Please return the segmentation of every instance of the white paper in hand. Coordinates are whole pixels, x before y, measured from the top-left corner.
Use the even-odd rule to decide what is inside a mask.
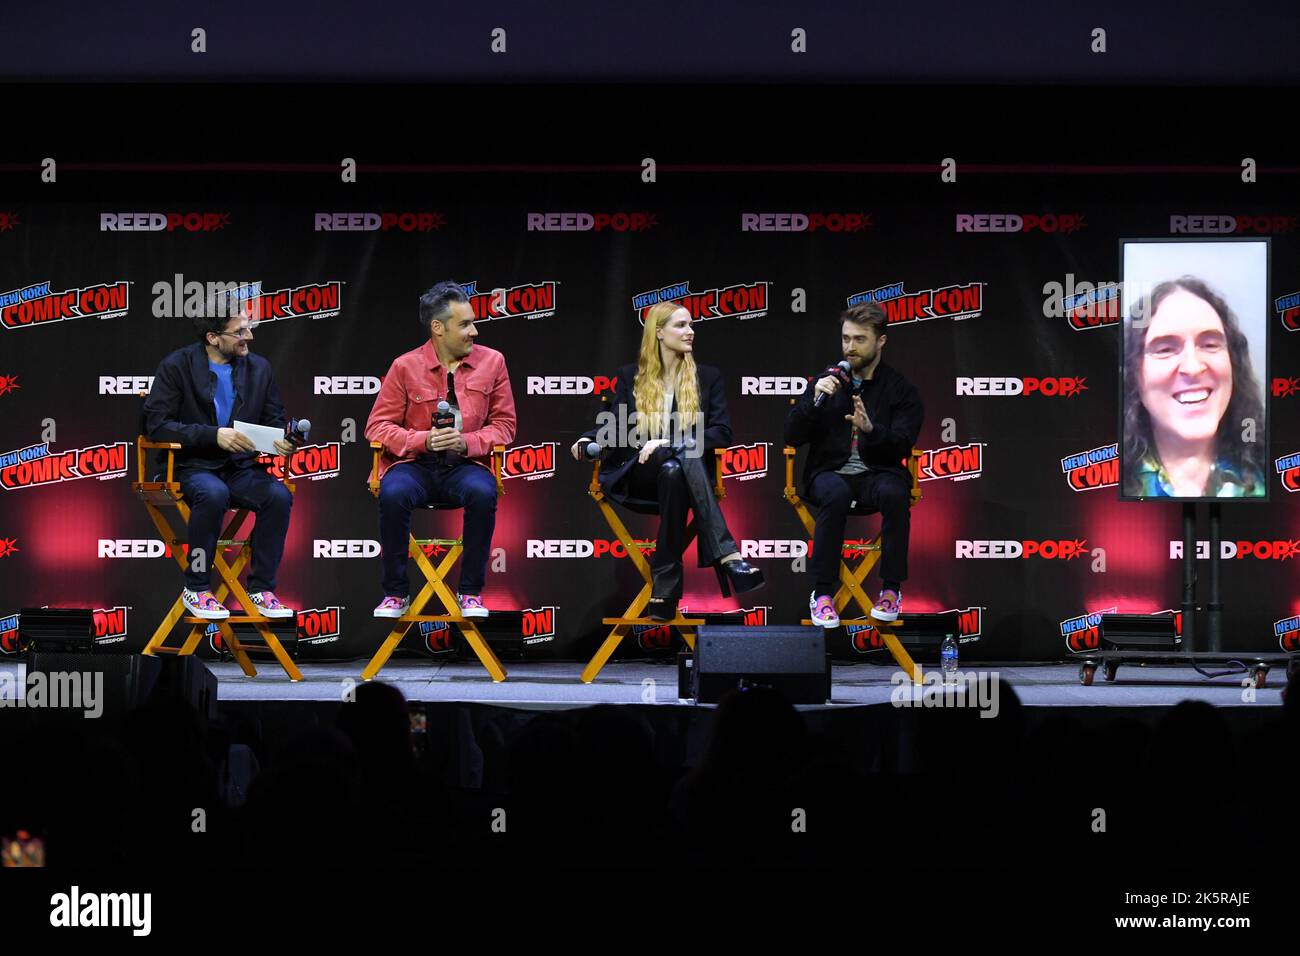
[[[271,426],[264,426],[235,420],[232,424],[235,430],[247,436],[254,444],[258,452],[274,455],[278,454],[273,444],[277,441],[284,438],[284,429]]]

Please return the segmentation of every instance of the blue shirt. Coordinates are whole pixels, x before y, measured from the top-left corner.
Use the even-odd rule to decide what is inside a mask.
[[[215,363],[209,359],[208,364],[209,369],[217,375],[217,385],[214,396],[217,423],[218,427],[227,427],[230,423],[230,417],[233,411],[234,395],[232,375],[232,367],[229,363],[223,364]]]

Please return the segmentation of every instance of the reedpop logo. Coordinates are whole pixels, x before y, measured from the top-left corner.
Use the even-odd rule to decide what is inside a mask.
[[[947,682],[939,670],[928,670],[923,676],[922,682],[914,682],[906,672],[898,671],[891,675],[891,685],[895,685],[890,696],[891,705],[895,707],[946,707],[978,709],[980,718],[995,718],[999,712],[999,696],[1000,674],[995,671],[955,672]]]
[[[186,232],[210,232],[219,231],[231,224],[229,213],[205,212],[170,212],[166,213],[142,212],[120,212],[116,213],[100,213],[99,218],[99,231],[104,232],[174,232],[179,230]]]
[[[19,376],[15,375],[0,375],[0,396],[1,396],[20,389]]]
[[[840,213],[741,213],[741,231],[766,233],[815,232],[843,233],[864,231],[872,226],[872,215],[858,212]]]
[[[1087,390],[1086,377],[956,377],[956,396],[1029,396],[1035,394],[1050,397],[1074,397]]]
[[[313,229],[317,232],[388,232],[394,230],[406,233],[425,233],[437,230],[446,224],[446,216],[437,212],[316,212],[313,217]]]
[[[22,224],[20,219],[16,213],[10,212],[0,212],[0,232],[7,232]]]
[[[588,212],[553,213],[531,212],[526,214],[526,232],[602,232],[607,230],[614,232],[645,232],[658,225],[657,214],[645,212],[592,213]]]
[[[960,233],[1015,233],[1070,234],[1087,227],[1086,217],[1081,214],[956,214],[955,232]]]

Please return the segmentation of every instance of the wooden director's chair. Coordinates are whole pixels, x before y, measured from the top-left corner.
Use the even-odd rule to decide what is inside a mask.
[[[368,681],[376,676],[402,641],[412,625],[418,622],[444,622],[457,627],[493,680],[498,683],[506,679],[507,673],[479,630],[474,620],[462,617],[456,595],[445,583],[445,578],[463,552],[463,539],[417,539],[408,533],[408,551],[427,582],[411,602],[406,614],[394,621],[394,626],[362,672],[362,679]],[[499,497],[505,493],[502,476],[505,445],[494,445],[491,452],[492,471]],[[371,441],[370,445],[373,455],[368,487],[377,500],[380,489],[378,474],[382,443]],[[449,549],[435,567],[423,549],[425,545],[440,546]],[[434,596],[442,603],[445,614],[427,614],[422,613]],[[429,504],[424,506],[426,510],[460,510],[450,505]]]
[[[273,621],[258,613],[239,577],[253,555],[249,539],[236,537],[249,515],[249,508],[235,510],[222,532],[210,561],[223,583],[213,592],[218,601],[224,602],[228,594],[233,594],[243,611],[224,620],[212,621],[187,614],[182,599],[178,597],[142,652],[145,656],[168,653],[184,656],[193,654],[210,624],[216,624],[226,645],[246,676],[253,677],[257,672],[243,645],[236,636],[232,625],[252,625],[292,681],[302,681],[302,674],[271,629],[273,623],[283,623],[284,618]],[[136,440],[137,478],[131,489],[141,500],[182,571],[186,570],[185,533],[192,510],[181,494],[181,484],[174,479],[174,458],[181,445],[177,443],[151,441],[141,434]],[[166,451],[165,481],[146,481],[146,454],[153,450]],[[190,631],[182,646],[167,646],[165,642],[178,622],[190,625]],[[232,565],[226,562],[223,552],[228,547],[240,548]],[[180,526],[178,531],[169,515],[179,514]],[[294,485],[286,480],[285,487],[292,493]]]
[[[871,543],[860,547],[863,556],[856,570],[850,569],[841,556],[839,563],[840,586],[833,599],[837,614],[842,613],[852,599],[865,617],[840,621],[842,625],[869,625],[875,628],[897,663],[917,683],[921,683],[921,668],[911,659],[894,632],[903,625],[903,621],[885,622],[871,617],[872,601],[863,589],[863,583],[881,557],[881,538],[879,534]],[[785,465],[785,481],[784,496],[794,509],[812,539],[815,531],[815,521],[807,506],[797,493],[794,476],[796,449],[788,446],[783,449]],[[922,497],[919,481],[920,450],[912,449],[907,465],[911,480],[909,508],[914,506]],[[853,515],[865,515],[875,512],[855,502],[849,513]],[[803,625],[812,625],[811,619],[803,619]]]
[[[613,627],[599,649],[583,670],[581,678],[584,683],[592,683],[633,626],[648,625],[676,628],[692,652],[695,647],[695,629],[706,622],[702,617],[683,618],[679,610],[672,620],[659,621],[643,615],[645,607],[653,595],[653,581],[650,567],[642,552],[643,546],[636,544],[622,521],[607,498],[598,481],[600,462],[596,461],[593,465],[588,491],[644,581],[642,588],[621,616],[602,618],[602,625]],[[715,449],[716,462],[714,488],[715,496],[719,502],[725,497],[721,459],[724,449]],[[698,532],[693,514],[686,531],[685,547],[689,547]]]

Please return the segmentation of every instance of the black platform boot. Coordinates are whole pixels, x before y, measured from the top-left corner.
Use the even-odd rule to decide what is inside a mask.
[[[652,568],[652,596],[646,606],[646,612],[651,619],[658,621],[672,620],[677,614],[677,603],[683,585],[682,565],[679,561],[670,565]]]
[[[749,564],[743,558],[729,562],[719,562],[714,565],[722,596],[727,598],[733,588],[737,596],[762,588],[765,582],[761,569]]]

